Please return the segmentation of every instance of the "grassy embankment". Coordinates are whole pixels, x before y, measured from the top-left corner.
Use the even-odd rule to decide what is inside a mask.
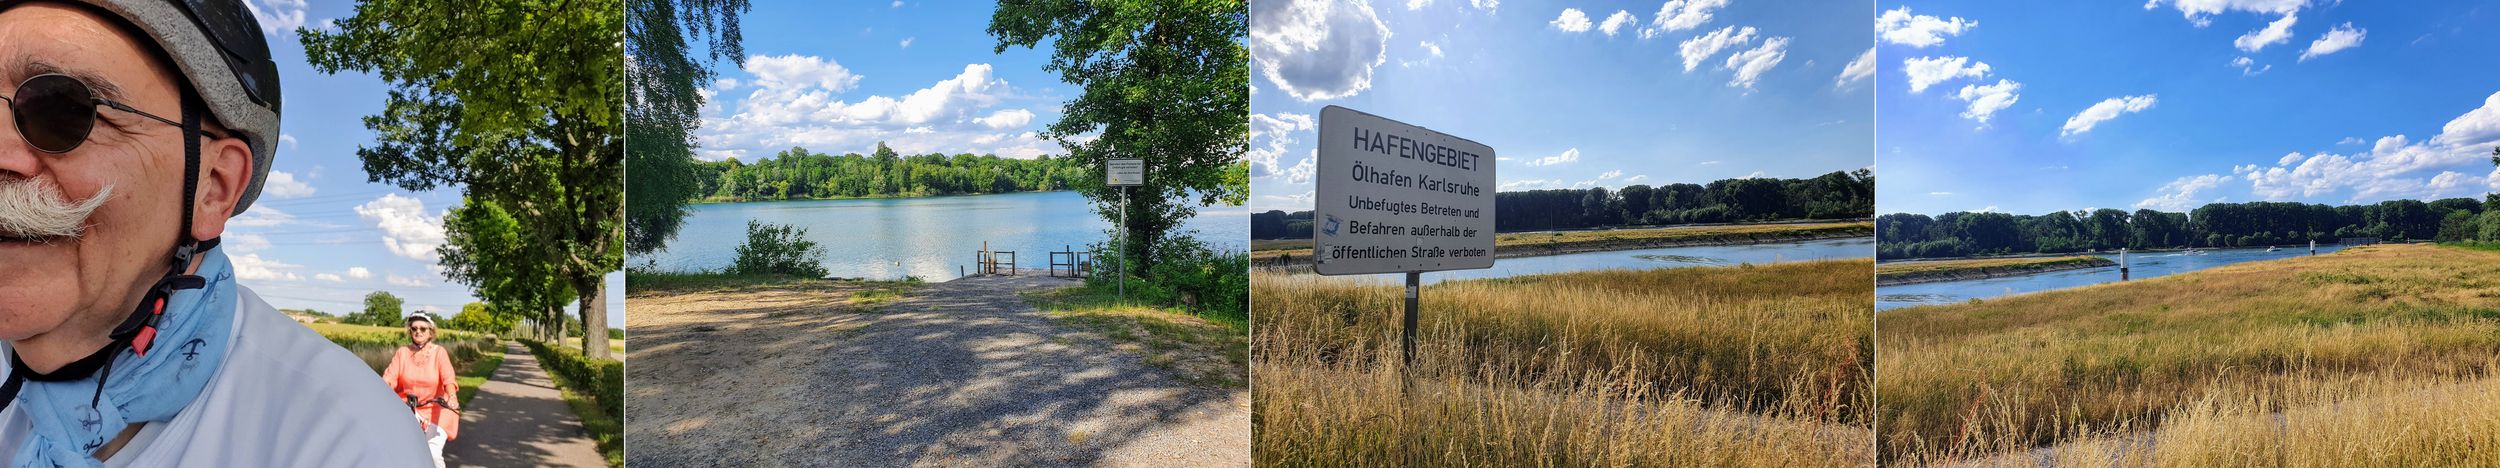
[[[1603,230],[1518,233],[1501,234],[1496,237],[1496,253],[1503,258],[1615,250],[1703,245],[1742,244],[1866,236],[1873,235],[1872,222],[1789,223],[1633,228]],[[1308,263],[1312,245],[1309,239],[1253,240],[1251,258],[1254,265],[1278,265],[1288,263]]]
[[[1389,283],[1258,272],[1253,285],[1255,371],[1253,455],[1263,463],[1284,466],[1870,466],[1872,289],[1870,260],[1834,260],[1759,266],[1584,272],[1435,284],[1421,292],[1419,347],[1410,385],[1399,374],[1402,287]]]
[[[2095,256],[2068,256],[2064,257],[2033,257],[1969,259],[1882,263],[1876,266],[1878,286],[1884,286],[1989,278],[2065,270],[2116,266],[2115,261]]]
[[[457,330],[441,330],[436,342],[449,350],[459,379],[458,399],[464,407],[474,396],[477,390],[500,364],[504,357],[502,343],[493,335]],[[335,343],[349,350],[370,366],[378,374],[387,367],[395,349],[409,344],[405,329],[400,328],[332,323],[310,323],[305,325]]]
[[[1113,348],[1140,353],[1146,363],[1171,370],[1183,380],[1198,384],[1245,389],[1248,384],[1249,354],[1249,323],[1239,318],[1216,315],[1196,315],[1174,309],[1118,300],[1115,291],[1097,287],[1075,287],[1027,293],[1025,298],[1060,322],[1090,330],[1111,339]]]
[[[2500,466],[2500,368],[2500,250],[2431,245],[2383,245],[2353,248],[2327,255],[2241,264],[2190,273],[1960,304],[1899,309],[1882,314],[1878,328],[1881,451],[1888,463],[1982,460],[1986,464],[2054,464],[2193,466]]]

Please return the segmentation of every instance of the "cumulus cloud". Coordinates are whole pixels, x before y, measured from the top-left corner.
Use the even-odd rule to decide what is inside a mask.
[[[391,285],[405,287],[428,287],[429,283],[421,279],[393,274],[386,277],[386,282]]]
[[[1555,28],[1566,32],[1578,33],[1587,31],[1591,28],[1593,23],[1585,13],[1575,8],[1565,8],[1556,19],[1548,23]]]
[[[2158,190],[2161,194],[2141,201],[2135,204],[2135,208],[2178,212],[2187,211],[2199,205],[2210,202],[2201,198],[2200,193],[2219,187],[2226,177],[2218,174],[2206,174],[2196,176],[2182,177],[2167,183]]]
[[[2298,60],[2304,62],[2312,58],[2326,55],[2359,46],[2364,41],[2366,34],[2366,29],[2356,29],[2349,21],[2330,30],[2311,43],[2309,47],[2303,51]]]
[[[2348,154],[2292,152],[2271,160],[2272,164],[2254,163],[2233,167],[2233,174],[2249,183],[2252,193],[2267,198],[2316,197],[2347,193],[2346,201],[2355,203],[2392,198],[2431,198],[2449,196],[2468,196],[2487,191],[2500,191],[2492,175],[2472,175],[2488,165],[2491,148],[2500,144],[2500,92],[2487,96],[2482,105],[2445,123],[2440,133],[2420,142],[2401,134],[2382,137],[2371,142],[2368,150]]]
[[[228,256],[229,262],[235,271],[236,277],[245,280],[272,281],[300,281],[304,278],[293,270],[302,269],[302,266],[263,258],[256,254],[233,254]]]
[[[313,195],[317,190],[308,184],[298,180],[295,176],[288,172],[272,170],[266,176],[262,190],[261,196],[273,199],[282,199],[299,198]]]
[[[2234,46],[2243,51],[2251,53],[2255,53],[2270,45],[2288,42],[2291,36],[2291,28],[2297,21],[2297,16],[2293,14],[2287,14],[2279,19],[2269,23],[2266,27],[2255,30],[2238,37],[2234,41]]]
[[[2231,66],[2241,69],[2244,76],[2252,76],[2263,73],[2271,69],[2271,64],[2261,67],[2257,67],[2254,63],[2253,59],[2244,56],[2236,58],[2230,62]]]
[[[1913,47],[1926,47],[1941,44],[1946,37],[1957,36],[1968,30],[1977,26],[1978,22],[1957,17],[1945,18],[1912,14],[1908,6],[1904,6],[1878,15],[1875,26],[1879,40],[1884,42]]]
[[[1876,58],[1875,49],[1870,47],[1867,51],[1846,64],[1843,71],[1835,78],[1835,87],[1844,87],[1852,83],[1872,77],[1875,72],[1875,62]]]
[[[1386,61],[1386,42],[1392,34],[1367,2],[1345,0],[1253,1],[1250,37],[1253,58],[1262,75],[1278,88],[1299,100],[1308,101],[1335,99],[1354,95],[1369,89],[1374,68]]]
[[[2176,8],[2187,20],[2199,27],[2203,27],[2209,24],[2212,15],[2230,11],[2237,11],[2262,14],[2291,15],[2307,4],[2309,0],[2149,0],[2143,7],[2147,10],[2152,10],[2161,6],[2166,1]]]
[[[364,267],[351,267],[346,272],[346,277],[354,279],[368,279],[372,277],[371,271]]]
[[[1550,166],[1575,162],[1579,159],[1580,153],[1575,147],[1567,150],[1557,155],[1544,157],[1529,161],[1523,164],[1529,166]]]
[[[305,25],[308,6],[306,0],[250,0],[245,2],[247,8],[257,21],[264,33],[273,35],[295,30]]]
[[[2091,131],[2097,124],[2116,118],[2123,114],[2143,111],[2155,105],[2158,96],[2151,94],[2146,95],[2128,96],[2105,99],[2070,117],[2064,124],[2061,130],[2061,136],[2071,136]]]
[[[1965,85],[1956,93],[1955,98],[1968,102],[1967,110],[1959,115],[1965,118],[1975,120],[1984,126],[1989,122],[1993,114],[2013,105],[2019,98],[2020,83],[2001,79],[1995,85]]]
[[[768,88],[799,89],[818,87],[837,92],[850,90],[856,86],[861,77],[833,60],[819,57],[795,55],[759,56],[748,57],[745,69],[756,75],[755,84]]]
[[[1316,152],[1314,150],[1311,155],[1302,159],[1284,171],[1287,183],[1297,185],[1309,183],[1315,175]]]
[[[1020,109],[1008,109],[995,112],[989,116],[975,119],[975,122],[992,129],[1006,129],[1026,126],[1033,120],[1034,114],[1028,110]]]
[[[1289,146],[1299,141],[1302,133],[1315,129],[1315,121],[1310,115],[1291,113],[1251,114],[1251,147],[1245,153],[1245,159],[1252,163],[1252,177],[1266,177],[1278,174],[1277,165]]]
[[[1983,62],[1976,62],[1966,57],[1949,56],[1945,57],[1922,57],[1905,59],[1903,67],[1911,93],[1919,93],[1936,84],[1963,77],[1981,78],[1990,73],[1990,66]]]
[[[436,248],[446,242],[442,213],[428,213],[421,200],[396,194],[387,194],[382,197],[355,207],[359,217],[375,224],[383,233],[383,240],[388,250],[397,256],[428,262],[436,261]]]
[[[1717,10],[1729,4],[1728,0],[1671,0],[1664,3],[1654,17],[1650,25],[1642,29],[1640,35],[1645,39],[1673,32],[1694,29],[1712,20]]]
[[[1034,138],[991,138],[1003,132],[1030,124],[1038,114],[1028,109],[997,109],[1014,91],[1010,84],[994,75],[990,64],[967,64],[954,76],[899,96],[875,95],[853,98],[842,96],[864,79],[831,59],[796,55],[751,57],[747,69],[756,76],[745,81],[724,78],[705,91],[712,96],[743,91],[743,97],[733,100],[711,99],[703,110],[703,124],[696,134],[703,146],[701,157],[713,160],[750,154],[773,154],[792,147],[806,147],[818,152],[868,152],[880,141],[904,153],[987,153],[1005,157],[1030,158],[1053,152],[1057,144]]]
[[[1702,63],[1723,50],[1749,43],[1755,37],[1757,30],[1752,27],[1742,27],[1728,26],[1715,31],[1688,39],[1679,44],[1678,56],[1681,57],[1685,72],[1691,72]]]
[[[1598,28],[1609,37],[1616,36],[1627,27],[1638,22],[1635,16],[1623,10],[1618,10],[1606,18]]]
[[[1786,56],[1785,48],[1790,40],[1786,37],[1774,37],[1765,41],[1760,47],[1732,54],[1723,66],[1736,72],[1728,86],[1751,89],[1761,75],[1781,62]]]
[[[1499,183],[1497,186],[1497,191],[1512,191],[1527,190],[1549,188],[1559,188],[1562,181],[1547,179],[1525,179]]]

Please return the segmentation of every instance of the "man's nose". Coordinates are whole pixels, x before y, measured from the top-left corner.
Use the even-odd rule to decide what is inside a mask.
[[[9,174],[19,177],[33,177],[38,173],[43,163],[44,153],[39,152],[28,143],[20,132],[16,131],[16,118],[10,109],[0,108],[0,125],[0,174]],[[10,104],[5,101],[0,101],[0,105]]]

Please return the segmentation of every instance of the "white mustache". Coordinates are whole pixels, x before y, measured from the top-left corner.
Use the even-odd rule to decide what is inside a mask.
[[[94,196],[82,201],[72,201],[50,180],[34,178],[20,178],[15,180],[0,179],[0,238],[27,238],[31,239],[76,238],[83,232],[88,217],[108,199],[113,187],[107,186]]]

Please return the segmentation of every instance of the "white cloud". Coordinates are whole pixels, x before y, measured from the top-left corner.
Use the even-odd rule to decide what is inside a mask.
[[[909,48],[913,43],[916,39],[916,37],[908,37],[899,41],[899,48]]]
[[[1649,26],[1642,29],[1640,35],[1644,39],[1672,32],[1695,29],[1713,19],[1715,11],[1726,6],[1729,0],[1669,0],[1662,5]]]
[[[354,279],[368,279],[372,277],[371,271],[364,267],[351,267],[346,272],[346,277]]]
[[[1331,1],[1269,1],[1253,2],[1250,34],[1253,59],[1262,74],[1272,83],[1298,100],[1311,101],[1344,98],[1369,89],[1374,68],[1385,62],[1386,41],[1392,34],[1367,2],[1335,0]]]
[[[2169,0],[2182,15],[2197,27],[2203,27],[2209,24],[2211,15],[2231,11],[2239,11],[2262,14],[2291,15],[2307,4],[2309,0]],[[2160,6],[2166,0],[2150,0],[2143,6],[2148,11]]]
[[[290,134],[286,134],[282,133],[279,137],[278,141],[289,149],[294,149],[300,147],[300,142]]]
[[[429,283],[420,279],[393,274],[386,276],[386,282],[391,285],[405,287],[428,287]]]
[[[1443,57],[1443,51],[1440,46],[1433,42],[1429,41],[1419,41],[1419,46],[1427,51],[1430,58],[1438,58]]]
[[[747,58],[745,69],[757,76],[754,84],[768,88],[802,89],[812,87],[818,87],[837,92],[851,90],[863,78],[833,60],[812,56],[791,55],[771,56],[758,55]]]
[[[265,206],[254,206],[249,211],[228,220],[227,224],[231,227],[245,227],[262,228],[283,226],[294,222],[296,217],[277,208]]]
[[[1548,188],[1559,188],[1561,181],[1548,179],[1527,179],[1498,183],[1496,192],[1509,191],[1530,190]]]
[[[1696,164],[1698,166],[1709,166],[1713,165],[1722,164],[1724,161],[1714,160],[1709,160],[1707,161],[1702,161]]]
[[[1978,26],[1978,22],[1957,17],[1946,19],[1933,16],[1913,15],[1907,5],[1881,14],[1876,19],[1875,28],[1878,36],[1883,42],[1921,48],[1941,44],[1948,36],[1957,36],[1970,29]]]
[[[2218,174],[2203,175],[2178,178],[2166,184],[2159,189],[2163,194],[2140,201],[2133,206],[2140,209],[2145,208],[2176,212],[2187,211],[2207,201],[2199,197],[2200,192],[2216,188],[2227,178]]]
[[[1411,11],[1419,10],[1424,7],[1429,6],[1432,2],[1432,0],[1409,0],[1406,4],[1408,10]]]
[[[1623,183],[1630,184],[1637,183],[1647,179],[1648,175],[1636,175],[1624,179]]]
[[[1615,36],[1625,28],[1630,25],[1637,23],[1635,16],[1623,10],[1620,10],[1608,16],[1601,24],[1599,28],[1603,33],[1610,37]]]
[[[1875,72],[1875,62],[1876,58],[1875,49],[1871,47],[1858,57],[1847,63],[1843,70],[1835,79],[1835,87],[1844,87],[1852,83],[1872,77]]]
[[[1252,177],[1266,177],[1278,174],[1277,165],[1289,146],[1299,141],[1302,134],[1315,128],[1315,121],[1310,115],[1291,113],[1251,114],[1251,146],[1245,153],[1245,159],[1252,163]]]
[[[1315,175],[1316,150],[1310,156],[1302,159],[1284,171],[1288,183],[1297,185],[1310,182]]]
[[[1557,29],[1567,32],[1577,33],[1589,31],[1593,23],[1584,12],[1575,8],[1565,8],[1556,19],[1548,23]]]
[[[1034,114],[1026,109],[1008,109],[995,112],[989,116],[975,119],[975,122],[987,127],[1001,130],[1025,126],[1033,120]]]
[[[270,247],[272,244],[264,235],[253,233],[229,232],[221,237],[220,248],[230,253],[253,253]]]
[[[1580,153],[1575,147],[1553,156],[1544,157],[1529,161],[1525,163],[1528,166],[1550,166],[1574,162],[1579,159]]]
[[[1956,194],[1954,192],[1946,191],[1936,191],[1932,192],[1929,192],[1928,195],[1933,196],[1952,196]]]
[[[1969,103],[1967,109],[1960,116],[1977,121],[1984,126],[1988,123],[1993,114],[2011,106],[2018,101],[2021,84],[2013,81],[2000,79],[1998,83],[1993,85],[1966,85],[1957,92],[1955,97]]]
[[[2243,51],[2251,53],[2255,53],[2270,45],[2288,42],[2291,36],[2291,27],[2297,23],[2297,14],[2287,14],[2277,20],[2269,23],[2266,27],[2246,33],[2234,40],[2234,46]]]
[[[236,254],[227,256],[238,278],[246,280],[277,281],[297,281],[303,278],[292,270],[302,269],[302,266],[262,258],[256,254]]]
[[[293,174],[283,171],[272,170],[266,176],[261,194],[265,197],[273,199],[286,199],[310,196],[316,192],[315,188],[306,183],[297,180]]]
[[[1762,178],[1766,177],[1766,172],[1757,170],[1747,175],[1738,178],[1745,179],[1755,179]]]
[[[2366,29],[2355,29],[2349,21],[2332,29],[2318,38],[2306,49],[2301,54],[2298,61],[2303,62],[2315,57],[2327,55],[2358,46],[2364,41],[2366,34]]]
[[[306,0],[249,0],[244,3],[257,21],[264,33],[274,35],[294,30],[305,25],[308,6]]]
[[[2061,136],[2071,136],[2091,131],[2097,124],[2116,118],[2125,113],[2139,112],[2154,106],[2158,95],[2148,94],[2147,95],[2129,96],[2105,99],[2072,116],[2064,124],[2061,130]]]
[[[1936,84],[1963,77],[1984,78],[1992,68],[1984,62],[1975,62],[1966,57],[1950,56],[1948,57],[1929,57],[1909,58],[1904,60],[1903,70],[1907,78],[1910,92],[1916,94]]]
[[[1984,207],[1973,210],[1971,211],[1975,213],[1986,213],[1999,212],[2000,210],[1999,205],[1989,205]]]
[[[2243,71],[2243,76],[2252,76],[2263,73],[2271,69],[2271,64],[2256,68],[2253,59],[2244,56],[2236,58],[2230,62],[2231,66],[2239,68]]]
[[[1600,174],[1595,178],[1576,182],[1571,186],[1574,188],[1582,188],[1595,187],[1601,184],[1618,178],[1622,175],[1622,171],[1618,170],[1612,170]]]
[[[383,239],[389,251],[402,257],[429,262],[437,260],[436,248],[446,242],[442,213],[429,214],[421,200],[394,194],[388,194],[354,208],[360,218],[373,222],[383,233]]]
[[[338,274],[326,273],[315,274],[314,279],[323,281],[336,283],[345,281]]]
[[[1736,71],[1728,86],[1751,89],[1763,74],[1781,62],[1786,56],[1785,48],[1789,41],[1788,37],[1774,37],[1765,41],[1760,47],[1731,54],[1723,67]]]
[[[2267,198],[2316,197],[2348,192],[2347,202],[2357,203],[2392,198],[2430,198],[2446,196],[2472,196],[2479,190],[2500,190],[2490,176],[2473,176],[2471,172],[2487,167],[2492,146],[2500,145],[2500,92],[2488,96],[2481,106],[2447,122],[2440,133],[2420,143],[2400,134],[2376,139],[2367,151],[2345,154],[2293,152],[2272,160],[2273,165],[2249,164],[2234,167],[2232,172],[2250,183],[2253,194]]]
[[[1699,35],[1681,42],[1678,51],[1686,72],[1691,72],[1700,64],[1721,51],[1748,43],[1755,37],[1757,30],[1751,26],[1739,29],[1735,26],[1728,26],[1707,34]]]

